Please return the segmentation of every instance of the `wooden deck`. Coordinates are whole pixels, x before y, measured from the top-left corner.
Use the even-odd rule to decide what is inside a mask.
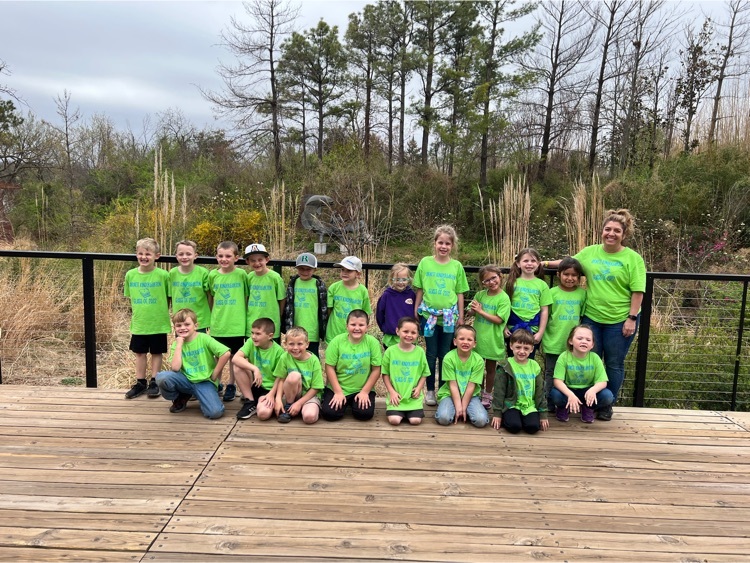
[[[380,411],[374,421],[315,424],[235,421],[239,401],[229,404],[227,416],[218,421],[205,421],[194,402],[184,414],[169,414],[167,401],[141,398],[126,402],[121,391],[11,386],[0,386],[0,561],[229,561],[266,560],[553,561],[736,561],[750,558],[750,413],[734,413],[618,408],[612,423],[551,422],[550,431],[532,437],[461,426],[441,428],[431,418],[419,427],[390,428]]]

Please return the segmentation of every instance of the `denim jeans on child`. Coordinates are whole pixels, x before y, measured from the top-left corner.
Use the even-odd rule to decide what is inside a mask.
[[[487,411],[481,402],[480,397],[475,396],[471,398],[466,410],[468,420],[476,427],[481,428],[485,426],[489,423],[489,417]],[[449,425],[453,423],[455,418],[456,412],[452,397],[444,397],[439,403],[435,414],[435,418],[440,425]]]
[[[444,357],[450,350],[454,335],[453,333],[445,332],[442,325],[436,325],[432,336],[428,337],[424,337],[426,357],[430,373],[426,380],[426,389],[433,392],[436,388],[436,372],[438,361],[440,361],[440,368],[442,368],[442,361]],[[420,331],[423,335],[426,322],[426,318],[420,316]],[[441,386],[439,377],[437,380],[437,387]]]
[[[634,333],[626,338],[622,333],[624,322],[609,324],[598,323],[584,316],[581,323],[588,325],[592,328],[595,343],[594,350],[603,360],[608,379],[608,388],[613,396],[612,405],[616,402],[625,377],[625,370],[624,365],[626,356],[638,330],[640,319],[639,314]]]
[[[613,394],[608,388],[604,388],[596,394],[597,403],[592,407],[597,410],[598,410],[613,404],[614,400]],[[551,392],[551,396],[554,403],[557,407],[564,408],[567,406],[568,400],[567,396],[556,388],[553,388]],[[591,388],[571,389],[575,396],[580,400],[582,404],[585,404],[585,393]]]
[[[176,399],[180,393],[190,394],[196,397],[199,403],[202,412],[204,416],[210,419],[216,419],[223,416],[225,407],[221,399],[218,394],[217,388],[212,381],[207,380],[196,383],[190,382],[184,374],[180,372],[170,371],[164,371],[157,374],[156,381],[161,391],[162,396],[166,399],[172,401]]]

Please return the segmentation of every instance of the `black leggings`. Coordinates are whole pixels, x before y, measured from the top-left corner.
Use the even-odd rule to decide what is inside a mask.
[[[540,416],[538,412],[532,412],[526,415],[522,415],[520,410],[516,409],[508,409],[502,416],[502,426],[509,432],[514,434],[518,433],[523,429],[526,433],[533,434],[539,432],[541,425],[540,420]]]
[[[347,408],[351,407],[353,417],[358,420],[369,420],[373,418],[375,410],[375,391],[369,392],[370,407],[365,409],[361,408],[354,399],[358,393],[354,393],[347,396],[345,401],[339,408],[335,409],[331,407],[330,402],[334,395],[333,389],[326,388],[321,399],[321,414],[322,418],[328,421],[336,421],[342,419]]]

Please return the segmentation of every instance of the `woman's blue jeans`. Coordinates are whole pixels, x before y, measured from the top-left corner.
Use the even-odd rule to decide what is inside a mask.
[[[625,377],[625,359],[632,343],[637,333],[640,321],[640,314],[638,316],[634,333],[629,337],[623,337],[622,330],[625,321],[613,324],[605,324],[596,322],[584,316],[580,323],[588,325],[592,328],[595,342],[594,351],[602,358],[608,378],[607,388],[611,391],[614,398],[613,404],[616,402]]]
[[[430,373],[426,380],[426,384],[427,390],[432,391],[436,390],[436,372],[438,360],[440,361],[440,369],[442,369],[442,361],[444,357],[450,350],[454,335],[453,333],[445,332],[442,325],[436,325],[432,336],[428,337],[424,336],[426,357]],[[423,336],[426,322],[425,317],[420,317],[420,331]],[[438,377],[438,387],[440,385]]]

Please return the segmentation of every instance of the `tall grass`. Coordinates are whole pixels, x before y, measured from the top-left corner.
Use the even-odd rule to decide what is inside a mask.
[[[503,191],[498,197],[497,201],[488,200],[486,209],[483,193],[479,188],[480,203],[484,224],[485,240],[489,261],[506,267],[512,264],[519,249],[527,247],[529,239],[529,228],[531,212],[529,189],[525,177],[518,177],[510,176],[505,182]]]
[[[266,247],[271,256],[281,258],[287,257],[288,253],[294,249],[294,241],[300,210],[300,193],[288,193],[283,180],[280,184],[275,184],[269,194],[268,201],[264,198],[262,202],[263,209],[266,216]]]
[[[565,222],[567,240],[570,254],[575,254],[582,249],[599,241],[599,233],[603,220],[604,208],[602,191],[600,188],[598,175],[594,174],[589,188],[580,178],[575,183],[572,196],[570,200],[563,198],[560,204],[563,209]]]

